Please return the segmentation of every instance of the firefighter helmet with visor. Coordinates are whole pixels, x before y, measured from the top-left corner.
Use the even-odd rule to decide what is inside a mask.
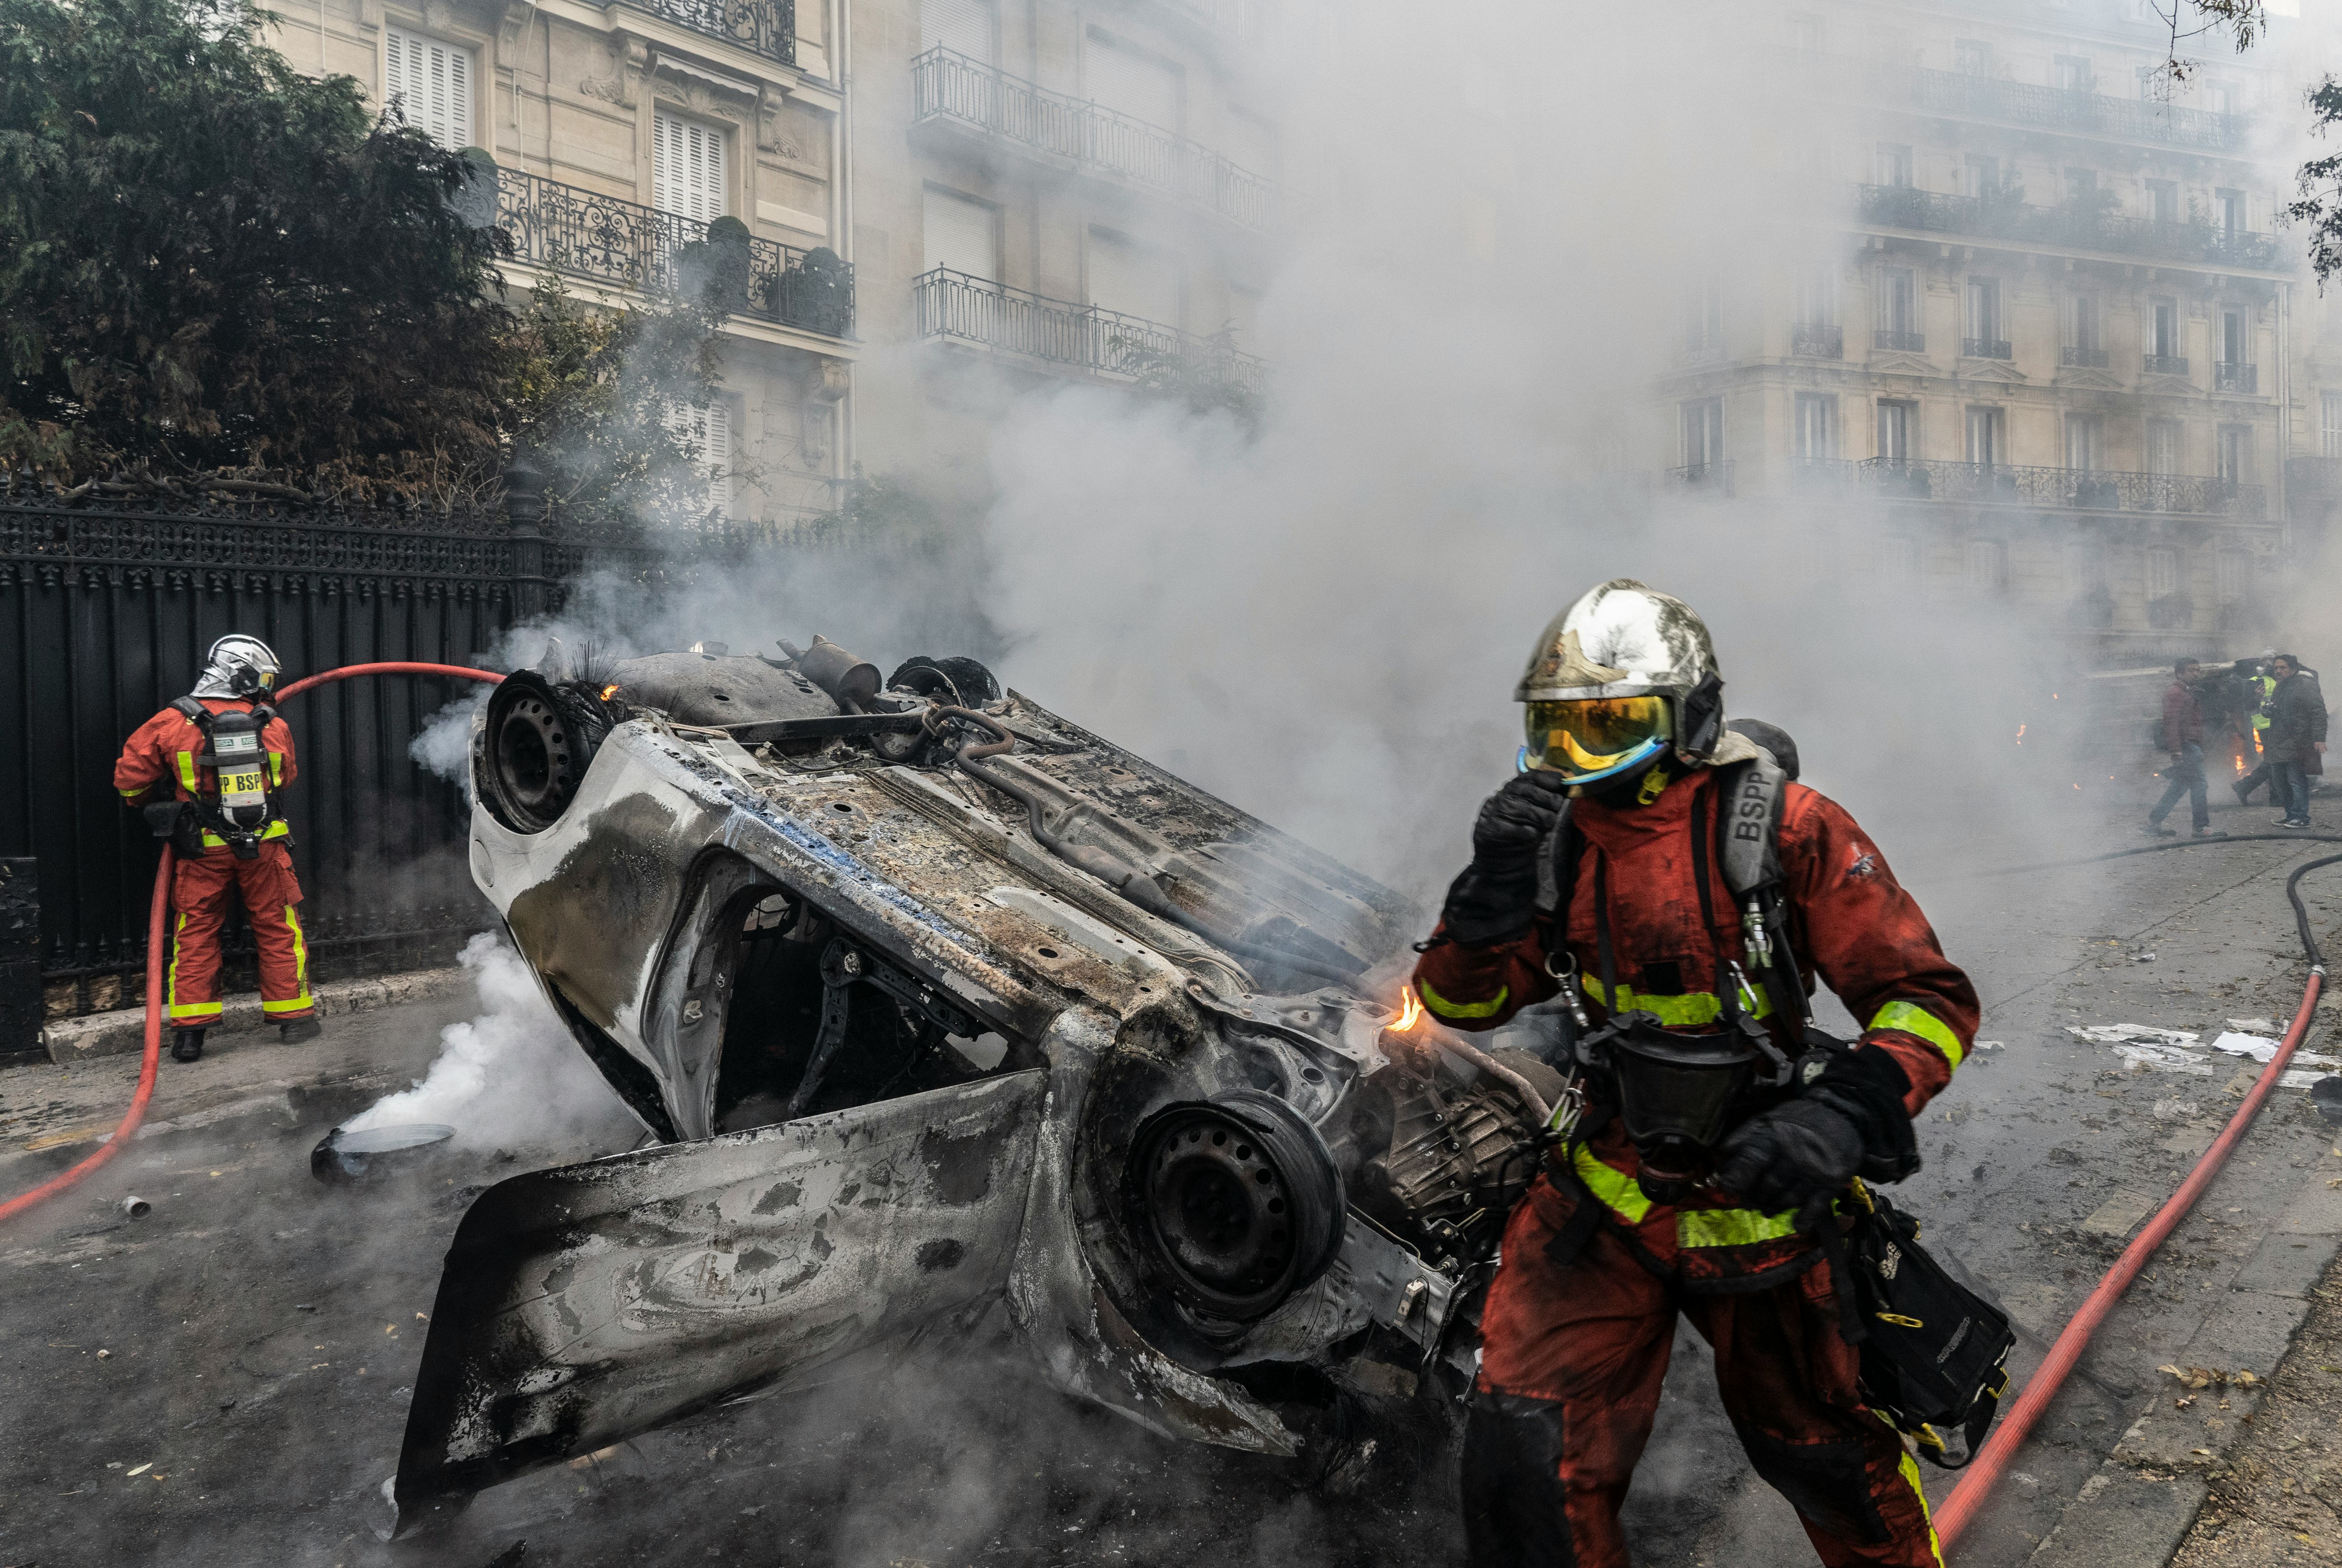
[[[1552,769],[1577,784],[1591,784],[1653,765],[1670,746],[1688,763],[1704,763],[1723,732],[1715,656],[1706,624],[1688,605],[1630,578],[1611,580],[1589,591],[1545,627],[1515,694],[1526,706],[1522,767]]]
[[[191,694],[197,697],[225,698],[247,700],[264,698],[272,693],[280,667],[276,655],[266,644],[246,634],[232,634],[215,640],[207,653],[205,665]]]

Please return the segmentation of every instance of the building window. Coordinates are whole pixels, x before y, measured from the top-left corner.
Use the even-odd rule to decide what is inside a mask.
[[[1838,325],[1837,276],[1836,264],[1825,263],[1808,268],[1798,276],[1796,307],[1797,323],[1813,326],[1827,326]]]
[[[2217,477],[2227,484],[2251,484],[2253,475],[2253,451],[2252,432],[2249,426],[2228,425],[2220,427],[2217,435]]]
[[[1988,199],[1999,193],[1999,163],[1996,157],[1971,155],[1966,157],[1963,167],[1963,194],[1973,198]]]
[[[1925,342],[1919,320],[1918,298],[1915,273],[1908,268],[1886,268],[1879,273],[1876,301],[1877,347],[1917,352],[1924,350]]]
[[[992,0],[919,0],[922,48],[944,47],[989,65],[996,63],[996,15]]]
[[[1909,188],[1913,184],[1913,150],[1908,145],[1877,144],[1876,150],[1876,183],[1884,186]]]
[[[2096,80],[2089,59],[2086,57],[2062,55],[2056,56],[2054,69],[2056,85],[2060,91],[2088,94],[2096,91]]]
[[[1879,574],[1885,586],[1892,590],[1910,591],[1917,588],[1919,581],[1919,550],[1917,539],[1901,536],[1888,536],[1880,539],[1878,558]]]
[[[2179,306],[2175,299],[2158,299],[2150,301],[2147,338],[2147,369],[2157,372],[2185,375],[2187,368],[2182,345]]]
[[[2093,471],[2103,469],[2103,417],[2096,414],[2067,414],[2066,422],[2066,464],[2069,469]]]
[[[2145,182],[2151,220],[2158,224],[2177,224],[2179,220],[2178,193],[2176,183],[2170,180],[2150,179]]]
[[[2004,593],[2007,586],[2007,550],[2005,544],[1997,540],[1970,540],[1966,548],[1967,579],[1971,589],[1980,594],[1997,594]]]
[[[2006,464],[2004,410],[1997,406],[1970,405],[1966,411],[1967,445],[1967,462],[1988,465]]]
[[[1954,68],[1960,75],[1987,78],[1993,75],[1991,45],[1985,42],[1963,39],[1954,42]]]
[[[2107,562],[2105,547],[2093,540],[2070,544],[2065,551],[2063,560],[2066,591],[2068,598],[2083,598],[2103,592],[2107,585]]]
[[[716,516],[730,517],[733,499],[730,408],[726,403],[719,399],[702,404],[670,404],[664,422],[667,429],[690,448],[695,463],[706,481],[707,506]]]
[[[1086,96],[1105,107],[1178,135],[1184,127],[1185,77],[1182,69],[1127,45],[1096,28],[1088,29],[1083,65]],[[1487,91],[1471,95],[1486,110]]]
[[[1681,459],[1686,469],[1703,469],[1724,459],[1723,404],[1721,398],[1707,398],[1685,402],[1680,406]]]
[[[2216,225],[2226,235],[2233,236],[2247,230],[2246,196],[2243,191],[2222,189],[2215,192],[2214,211]]]
[[[1094,226],[1089,230],[1088,267],[1091,303],[1098,307],[1152,323],[1175,327],[1182,321],[1183,293],[1178,267],[1169,254],[1138,244],[1115,231]]]
[[[2210,81],[2199,83],[2198,91],[2203,108],[2213,115],[2228,115],[2237,113],[2240,95],[2236,83],[2222,81]]]
[[[2067,365],[2104,368],[2107,363],[2103,345],[2101,302],[2097,295],[2090,294],[2075,294],[2067,296],[2065,316],[2066,336],[2064,359]]]
[[[2220,331],[2219,357],[2222,365],[2239,366],[2248,362],[2248,314],[2241,309],[2222,309],[2219,318]]]
[[[2251,559],[2244,551],[2222,550],[2216,556],[2216,588],[2218,603],[2227,605],[2240,604],[2245,600]]]
[[[2320,454],[2328,458],[2342,457],[2342,392],[2320,391],[2319,395],[2320,423]]]
[[[1795,433],[1796,454],[1803,460],[1832,459],[1837,456],[1837,399],[1835,394],[1799,393],[1795,397]]]
[[[724,133],[716,128],[658,111],[654,125],[654,204],[659,211],[705,222],[725,215],[728,209]]]
[[[1794,18],[1792,24],[1792,48],[1799,56],[1809,59],[1819,59],[1823,54],[1824,37],[1823,20],[1818,16],[1807,15]]]
[[[1911,462],[1917,454],[1917,431],[1918,405],[1915,401],[1882,400],[1877,405],[1877,456],[1882,461],[1897,464]]]
[[[2178,590],[2178,571],[2177,552],[2159,548],[2146,551],[2146,593],[2150,603],[2167,597]]]
[[[943,268],[977,279],[996,283],[1000,278],[997,215],[993,205],[958,194],[928,187],[924,193],[923,218],[926,270]]]
[[[472,99],[474,56],[470,49],[389,25],[385,30],[385,104],[404,123],[423,130],[443,148],[459,150],[475,143]]]
[[[2095,205],[2098,188],[2097,172],[2088,168],[2067,167],[2063,172],[2066,200],[2071,205],[2087,210]]]
[[[2181,428],[2179,421],[2167,419],[2149,419],[2147,425],[2147,461],[2148,473],[2159,475],[2175,475],[2181,472]]]
[[[1967,356],[2006,359],[2011,355],[2003,329],[2000,284],[1997,278],[1969,278],[1966,290],[1966,337],[1962,352]]]
[[[1722,320],[1723,285],[1720,276],[1712,275],[1695,284],[1686,293],[1685,307],[1685,347],[1686,354],[1696,355],[1721,354],[1723,348]]]

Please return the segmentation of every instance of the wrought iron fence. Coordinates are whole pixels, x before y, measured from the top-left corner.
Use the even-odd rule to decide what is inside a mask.
[[[1969,337],[1962,340],[1962,354],[1964,357],[2007,360],[2013,357],[2011,344],[2004,340]]]
[[[2265,487],[2209,476],[1907,459],[1802,459],[1795,472],[1798,487],[1864,494],[1886,498],[2017,504],[2076,509],[2207,514],[2250,520],[2265,515]]]
[[[2106,369],[2109,365],[2108,352],[2104,349],[2067,345],[2061,350],[2061,365],[2069,367]]]
[[[914,280],[916,330],[921,336],[946,338],[1106,375],[1132,378],[1176,365],[1256,394],[1266,385],[1266,363],[1214,338],[1198,337],[1162,323],[1043,296],[939,266]]]
[[[2184,376],[2189,373],[2189,360],[2184,356],[2151,355],[2143,355],[2144,373]]]
[[[1719,494],[1728,497],[1735,494],[1735,471],[1732,460],[1716,460],[1708,462],[1684,465],[1666,470],[1664,476],[1668,489]]]
[[[706,35],[729,42],[756,54],[785,65],[796,65],[795,0],[625,0],[626,4]]]
[[[1276,190],[1272,183],[1186,138],[1090,102],[1055,93],[939,45],[918,56],[912,64],[915,122],[947,119],[1175,195],[1256,230],[1268,227],[1275,215]]]
[[[1920,70],[1916,92],[1921,107],[1937,112],[1997,119],[2027,125],[2164,143],[2174,145],[2224,150],[2240,146],[2249,138],[2250,122],[2246,116],[1938,70]]]
[[[636,290],[695,285],[702,279],[716,279],[735,312],[839,338],[853,335],[855,308],[853,267],[825,246],[807,251],[728,228],[712,233],[710,224],[596,194],[528,173],[497,169],[495,224],[511,237],[515,259],[579,277]]]
[[[1880,226],[1994,237],[2055,246],[2201,262],[2268,271],[2278,265],[2277,237],[2209,223],[2167,223],[2073,206],[2040,207],[1997,196],[1957,195],[1901,185],[1865,185],[1857,187],[1861,220]]]
[[[1923,333],[1877,329],[1874,333],[1874,347],[1878,350],[1920,353],[1926,350],[1926,338]]]
[[[1843,356],[1843,327],[1836,325],[1797,323],[1791,325],[1791,352],[1793,355],[1837,359]]]
[[[2257,365],[2214,362],[2215,391],[2245,394],[2257,394]]]

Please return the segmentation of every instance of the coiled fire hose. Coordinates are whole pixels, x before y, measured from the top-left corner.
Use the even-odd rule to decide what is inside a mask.
[[[144,1050],[139,1081],[131,1104],[112,1134],[90,1154],[50,1180],[0,1204],[0,1223],[77,1183],[119,1154],[127,1144],[143,1120],[156,1082],[162,1034],[163,977],[172,879],[176,856],[166,842],[159,860],[151,898],[147,936]],[[495,672],[428,663],[386,662],[354,664],[306,677],[289,685],[272,698],[273,706],[315,686],[365,674],[420,674],[495,684],[505,677]]]
[[[2298,934],[2311,966],[2300,1005],[2282,1041],[2223,1133],[2203,1154],[2190,1174],[2127,1247],[2067,1323],[2018,1398],[1999,1422],[1933,1519],[1938,1542],[1948,1550],[1982,1508],[1997,1481],[2075,1368],[2093,1335],[2149,1259],[2213,1181],[2281,1078],[2307,1032],[2326,974],[2326,959],[2298,892],[2299,880],[2309,871],[2342,863],[2342,855],[2331,855],[2296,866],[2287,878],[2285,892],[2296,917]]]

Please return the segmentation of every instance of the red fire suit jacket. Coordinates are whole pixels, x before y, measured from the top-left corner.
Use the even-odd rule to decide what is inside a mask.
[[[115,769],[115,785],[127,804],[139,805],[166,784],[178,800],[194,800],[202,790],[217,788],[214,771],[198,764],[205,744],[201,728],[175,709],[165,707],[142,724],[128,739]],[[280,716],[265,724],[261,739],[268,758],[268,786],[272,795],[298,776],[290,729]],[[240,698],[199,698],[209,712],[250,712],[255,704]],[[271,822],[260,835],[265,839],[282,838],[290,829],[281,817]],[[205,832],[205,848],[226,848],[225,840]]]
[[[1700,831],[1713,846],[1719,780],[1714,768],[1675,780],[1650,806],[1615,808],[1582,797],[1570,809],[1586,845],[1566,907],[1512,941],[1472,948],[1436,937],[1414,970],[1414,984],[1427,1012],[1448,1026],[1477,1032],[1501,1025],[1523,1007],[1557,994],[1546,956],[1563,951],[1576,961],[1589,1015],[1598,1026],[1611,1010],[1646,1009],[1671,1027],[1710,1028],[1722,1014],[1718,952],[1745,964],[1738,909],[1712,853],[1706,855],[1716,938],[1706,931],[1693,871],[1692,832]],[[1777,848],[1786,881],[1792,949],[1807,986],[1825,982],[1864,1026],[1857,1049],[1890,1052],[1911,1084],[1904,1107],[1915,1115],[1943,1087],[1971,1046],[1980,1011],[1971,983],[1947,957],[1915,900],[1897,884],[1882,854],[1844,809],[1812,789],[1787,784]],[[1787,1218],[1738,1209],[1730,1194],[1706,1193],[1683,1203],[1678,1233],[1687,1273],[1757,1272],[1804,1244]],[[1573,1159],[1580,1181],[1631,1226],[1643,1227],[1661,1213],[1633,1184],[1638,1157],[1616,1121],[1594,1132]],[[1606,884],[1618,997],[1606,996],[1595,935],[1597,887]],[[1756,1010],[1792,1059],[1805,1047],[1766,1005]],[[1717,1247],[1710,1272],[1692,1266],[1690,1248]],[[1725,1265],[1721,1251],[1750,1252],[1757,1253]]]

